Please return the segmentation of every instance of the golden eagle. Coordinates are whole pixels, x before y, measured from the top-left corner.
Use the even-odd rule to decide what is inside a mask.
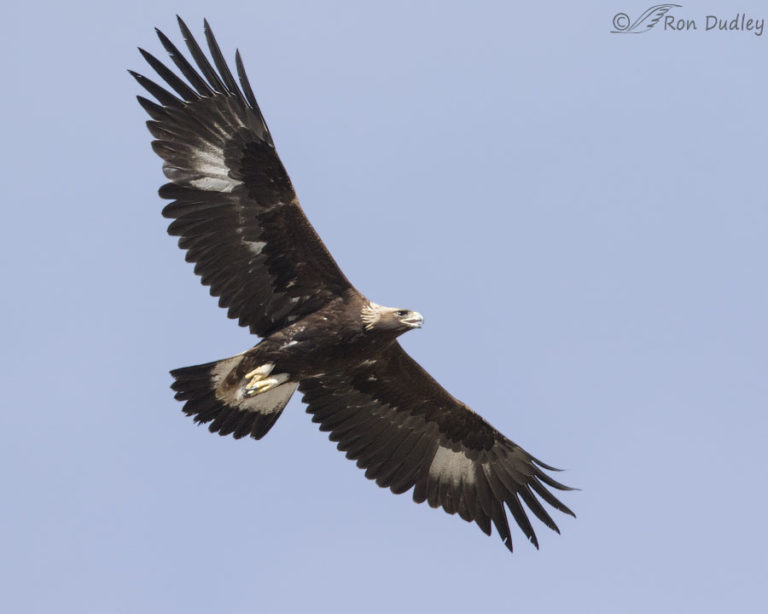
[[[137,98],[152,119],[147,122],[154,150],[163,160],[163,170],[169,181],[158,190],[162,198],[171,200],[162,213],[173,221],[168,228],[201,279],[232,317],[262,339],[256,346],[235,357],[172,371],[175,398],[184,402],[183,411],[218,434],[259,439],[269,431],[298,387],[313,421],[377,484],[399,494],[413,488],[413,499],[474,522],[489,536],[492,522],[509,551],[512,543],[505,505],[530,542],[539,545],[523,504],[550,529],[560,532],[539,499],[566,514],[574,514],[547,489],[570,490],[544,472],[557,470],[536,459],[443,389],[397,342],[400,335],[423,324],[422,315],[406,309],[382,307],[367,299],[348,281],[304,215],[248,81],[239,52],[235,56],[239,85],[228,67],[207,21],[204,28],[212,65],[181,18],[178,23],[195,67],[160,30],[156,33],[180,75],[141,48],[140,53],[174,93],[136,72],[130,72],[158,102]]]

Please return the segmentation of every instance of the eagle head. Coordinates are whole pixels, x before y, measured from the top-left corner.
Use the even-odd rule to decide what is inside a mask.
[[[394,332],[399,335],[414,328],[420,328],[423,323],[423,316],[417,312],[400,308],[383,307],[372,302],[368,302],[362,309],[361,316],[365,331],[387,331]]]

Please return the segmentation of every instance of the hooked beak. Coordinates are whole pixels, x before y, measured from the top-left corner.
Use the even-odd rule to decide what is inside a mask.
[[[412,328],[421,328],[423,324],[423,317],[420,313],[416,312],[412,312],[408,317],[403,319],[402,322]]]

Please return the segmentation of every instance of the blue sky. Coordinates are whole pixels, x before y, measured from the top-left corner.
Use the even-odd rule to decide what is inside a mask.
[[[160,1],[128,3],[42,3],[8,6],[2,40],[4,239],[0,245],[6,292],[2,304],[4,417],[0,448],[4,495],[1,507],[0,606],[6,612],[283,612],[502,611],[611,613],[761,611],[768,572],[768,530],[765,523],[768,408],[768,207],[766,203],[768,33],[704,31],[705,16],[768,18],[768,7],[758,2],[684,4],[673,14],[699,22],[697,31],[610,34],[615,13],[637,17],[651,4],[636,2],[556,3],[511,8],[511,3],[249,2],[189,3]],[[318,431],[295,398],[271,433],[260,442],[216,437],[185,418],[170,394],[168,369],[233,355],[256,342],[217,308],[166,231],[156,191],[163,179],[127,67],[149,73],[135,46],[160,54],[154,26],[180,41],[173,17],[178,11],[198,35],[207,16],[228,59],[239,46],[274,139],[310,219],[352,282],[374,301],[416,309],[425,315],[426,327],[404,337],[403,344],[446,388],[535,455],[566,470],[561,479],[583,490],[564,496],[579,518],[558,517],[562,536],[538,528],[542,549],[536,552],[517,530],[515,554],[461,520],[377,488]]]

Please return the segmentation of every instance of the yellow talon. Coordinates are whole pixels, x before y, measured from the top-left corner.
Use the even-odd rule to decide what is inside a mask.
[[[244,387],[244,397],[249,398],[266,391],[279,384],[280,380],[273,378],[266,378],[274,368],[274,363],[266,363],[249,372],[244,376],[247,381]]]
[[[269,375],[274,367],[274,363],[265,363],[245,375],[245,378],[254,381],[258,381]]]
[[[267,391],[281,383],[280,379],[272,378],[262,379],[258,381],[252,381],[245,387],[244,396],[248,398]]]

